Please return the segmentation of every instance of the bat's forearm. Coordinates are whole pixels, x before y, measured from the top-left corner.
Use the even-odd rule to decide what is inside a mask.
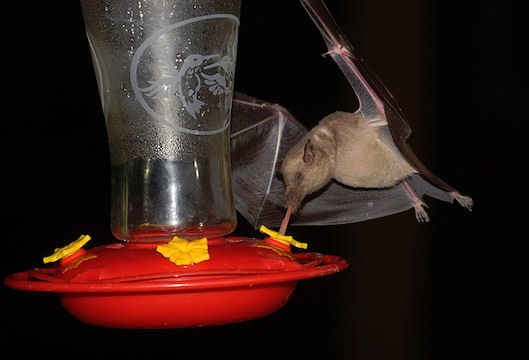
[[[367,79],[363,76],[357,66],[361,64],[362,60],[354,54],[353,47],[350,45],[342,31],[336,23],[325,4],[322,0],[301,0],[302,5],[317,27],[322,35],[328,49],[326,54],[330,55],[340,68],[350,83],[359,101],[359,113],[366,117],[374,121],[385,118],[383,103],[369,83]]]

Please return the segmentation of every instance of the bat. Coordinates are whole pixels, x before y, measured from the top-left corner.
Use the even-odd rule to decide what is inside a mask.
[[[414,208],[417,221],[429,221],[423,199],[425,195],[449,202],[455,200],[470,210],[474,201],[443,181],[425,167],[406,142],[412,132],[402,111],[393,96],[380,80],[373,74],[353,49],[321,0],[300,0],[303,6],[321,33],[328,49],[327,53],[338,65],[351,85],[359,101],[359,109],[354,113],[335,112],[326,117],[310,132],[284,108],[240,94],[234,96],[231,140],[232,152],[232,183],[237,210],[256,228],[261,224],[271,227],[281,226],[280,233],[286,229],[291,213],[295,213],[293,225],[330,225],[356,222],[389,215]],[[280,174],[276,171],[280,164]]]

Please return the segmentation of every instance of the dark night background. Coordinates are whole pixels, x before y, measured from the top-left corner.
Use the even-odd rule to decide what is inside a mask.
[[[140,331],[98,328],[81,323],[65,312],[54,295],[14,291],[2,286],[2,349],[5,354],[65,356],[184,357],[228,354],[234,358],[265,356],[280,359],[523,359],[528,355],[527,253],[520,249],[526,239],[527,209],[521,194],[526,193],[526,112],[527,90],[523,79],[527,60],[523,55],[521,12],[511,1],[329,0],[327,4],[359,53],[397,97],[413,130],[410,142],[423,162],[450,184],[474,198],[475,206],[471,214],[461,207],[426,198],[431,223],[417,224],[412,211],[363,223],[332,227],[292,228],[292,234],[310,244],[310,250],[345,256],[352,264],[348,270],[330,277],[301,281],[289,304],[270,316],[245,323],[206,328]],[[78,1],[7,1],[2,6],[3,34],[2,195],[2,276],[41,265],[41,257],[84,232],[93,236],[92,246],[111,243],[109,158],[105,127]],[[243,1],[237,64],[236,90],[283,105],[310,128],[323,116],[335,110],[354,110],[354,95],[333,60],[319,56],[327,49],[298,1]],[[241,217],[235,235],[258,236]]]

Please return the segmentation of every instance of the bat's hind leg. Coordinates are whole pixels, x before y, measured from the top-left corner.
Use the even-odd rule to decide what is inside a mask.
[[[406,180],[405,179],[402,183],[407,192],[410,199],[412,201],[415,212],[415,215],[418,222],[429,222],[429,217],[425,209],[424,208],[428,206],[417,196],[417,195]]]
[[[472,210],[473,202],[472,198],[463,195],[458,192],[454,191],[455,192],[451,192],[451,196],[460,203],[460,205],[466,208],[470,211]]]

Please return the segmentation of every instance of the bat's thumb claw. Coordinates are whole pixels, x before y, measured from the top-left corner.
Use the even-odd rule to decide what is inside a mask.
[[[346,56],[355,59],[355,57],[353,53],[347,46],[341,45],[337,45],[327,51],[327,52],[322,54],[322,57],[329,55],[335,54],[341,56]]]

